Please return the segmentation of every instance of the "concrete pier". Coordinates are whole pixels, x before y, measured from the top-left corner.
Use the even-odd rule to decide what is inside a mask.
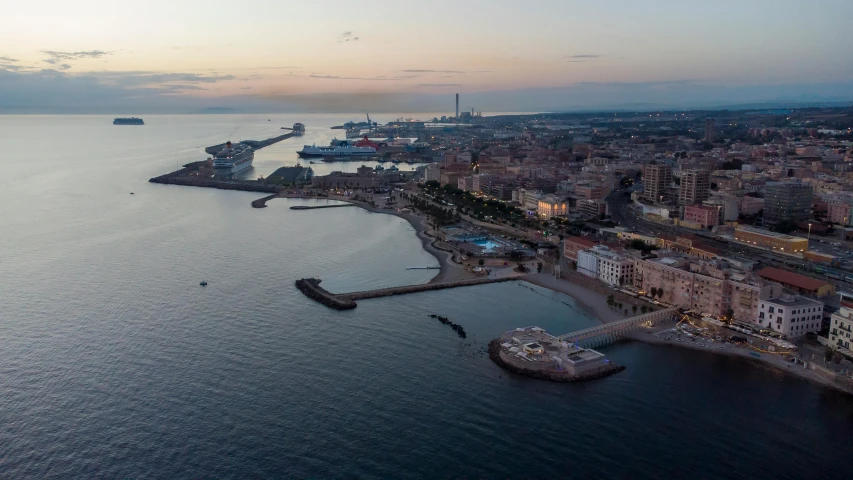
[[[323,205],[311,206],[303,205],[291,206],[290,209],[293,210],[304,210],[321,209],[332,208],[351,207],[356,205],[350,203],[346,203],[347,204]]]
[[[442,283],[435,283],[395,287],[365,291],[340,294],[333,294],[319,286],[320,279],[301,279],[296,281],[296,287],[310,298],[331,308],[341,310],[352,309],[357,306],[356,300],[390,296],[460,287],[518,280],[512,276],[503,278],[482,278]]]

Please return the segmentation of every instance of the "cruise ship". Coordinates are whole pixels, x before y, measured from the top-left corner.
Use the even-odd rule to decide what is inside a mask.
[[[254,158],[254,152],[250,146],[240,143],[233,145],[231,141],[227,141],[223,149],[217,152],[213,160],[212,165],[218,174],[233,174],[245,170],[251,166]]]
[[[375,155],[377,151],[375,147],[363,147],[344,145],[322,147],[304,145],[302,150],[297,152],[299,156],[304,157],[362,157]]]
[[[132,117],[130,118],[115,118],[113,122],[114,125],[144,125],[144,121],[140,118]]]

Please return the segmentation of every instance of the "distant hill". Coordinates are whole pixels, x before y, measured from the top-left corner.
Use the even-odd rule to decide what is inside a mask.
[[[192,113],[201,114],[226,114],[241,113],[237,109],[225,107],[208,107]]]

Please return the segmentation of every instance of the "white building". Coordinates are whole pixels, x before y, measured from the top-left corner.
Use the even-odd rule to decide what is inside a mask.
[[[810,332],[818,332],[821,328],[823,309],[823,303],[803,297],[791,295],[785,295],[778,298],[766,299],[760,301],[756,323],[762,327],[770,329],[783,335],[787,338],[795,338],[800,337]]]
[[[831,316],[829,331],[829,346],[850,358],[853,358],[853,295],[844,293],[841,293],[841,305],[839,310]]]
[[[577,271],[582,274],[594,278],[598,278],[598,268],[599,260],[598,256],[594,254],[592,250],[582,250],[578,252]]]
[[[607,247],[602,245],[597,245],[590,249],[578,251],[578,257],[577,268],[578,272],[593,278],[597,278],[610,285],[619,286],[633,284],[635,267],[634,261],[618,254],[614,252]]]
[[[437,163],[431,163],[425,168],[424,175],[424,182],[434,181],[439,182],[441,173],[440,169],[440,165]]]
[[[619,286],[628,285],[632,285],[634,281],[634,261],[630,259],[616,255],[612,258],[606,257],[601,257],[599,264],[599,279],[610,285]]]

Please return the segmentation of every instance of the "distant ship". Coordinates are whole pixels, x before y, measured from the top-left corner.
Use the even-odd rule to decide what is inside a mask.
[[[140,118],[133,117],[129,118],[118,118],[114,119],[113,124],[116,125],[144,125],[144,121]]]
[[[228,141],[223,149],[217,152],[213,160],[212,165],[218,174],[233,174],[249,168],[252,164],[254,157],[254,152],[250,146],[240,143],[233,145],[231,141]]]
[[[370,156],[376,154],[376,148],[372,147],[340,146],[319,147],[315,146],[304,145],[302,150],[296,153],[301,157],[351,157]]]

